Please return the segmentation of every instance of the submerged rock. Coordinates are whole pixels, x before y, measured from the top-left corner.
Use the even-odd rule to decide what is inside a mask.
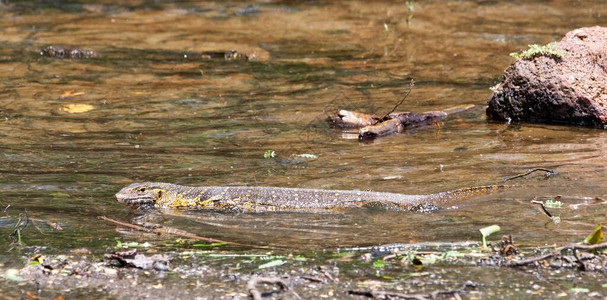
[[[488,103],[487,116],[494,120],[523,121],[606,127],[607,118],[607,95],[606,91],[607,85],[607,28],[597,26],[577,29],[570,32],[548,52],[523,53],[520,58],[504,71],[503,81],[493,88],[494,92]]]

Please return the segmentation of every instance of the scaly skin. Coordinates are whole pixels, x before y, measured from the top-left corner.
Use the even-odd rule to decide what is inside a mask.
[[[446,192],[426,195],[415,195],[362,191],[329,190],[268,187],[233,187],[217,186],[195,187],[175,185],[176,184],[147,182],[133,184],[120,190],[116,195],[117,201],[133,206],[145,206],[161,208],[207,209],[216,210],[252,212],[283,211],[312,212],[357,207],[378,207],[398,211],[409,211],[425,205],[431,205],[438,206],[440,203],[486,193],[505,188],[504,184],[464,188]]]

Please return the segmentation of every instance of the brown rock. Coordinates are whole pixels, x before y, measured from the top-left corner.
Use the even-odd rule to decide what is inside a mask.
[[[577,29],[567,33],[561,41],[556,43],[556,50],[564,54],[560,57],[545,55],[519,59],[504,71],[503,82],[494,87],[494,93],[488,102],[487,115],[492,120],[523,121],[605,127],[607,111],[606,107],[607,99],[607,28],[597,26]]]

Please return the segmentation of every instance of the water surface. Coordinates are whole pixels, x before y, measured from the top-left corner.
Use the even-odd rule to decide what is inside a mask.
[[[477,240],[479,227],[496,224],[520,242],[539,245],[577,242],[604,220],[604,204],[590,199],[606,197],[604,180],[607,133],[601,130],[544,125],[491,123],[485,119],[484,106],[502,72],[513,60],[508,53],[526,48],[528,44],[553,42],[575,28],[601,24],[607,7],[596,2],[546,1],[419,1],[410,10],[402,1],[263,2],[187,2],[165,3],[138,1],[92,3],[55,1],[52,6],[41,2],[0,2],[0,203],[13,219],[25,211],[32,217],[61,223],[64,229],[42,235],[30,227],[24,236],[24,244],[48,247],[50,252],[86,246],[100,253],[119,240],[139,239],[116,230],[116,225],[97,219],[102,215],[129,222],[129,209],[115,202],[113,194],[132,181],[162,181],[193,185],[252,185],[332,189],[354,189],[419,194],[439,192],[462,187],[497,183],[505,178],[538,167],[554,169],[559,175],[548,179],[539,174],[515,181],[516,187],[503,192],[450,203],[437,213],[425,214],[356,210],[332,214],[227,214],[212,212],[189,212],[185,215],[166,216],[163,222],[200,235],[237,242],[300,249],[327,249],[395,243]],[[420,112],[474,104],[473,108],[434,126],[364,143],[347,138],[327,125],[326,117],[339,108],[382,114],[390,110],[406,90],[412,78],[417,83],[400,110]],[[87,59],[59,59],[40,56],[40,51],[51,44],[96,51],[97,56]],[[555,225],[529,200],[559,196],[567,198],[564,208],[554,211],[563,220]],[[233,50],[256,57],[252,60],[208,59],[202,52]],[[292,154],[315,154],[318,159],[296,160]],[[263,159],[265,150],[275,150],[277,158]],[[0,229],[4,237],[12,231],[12,224]],[[82,113],[72,108],[91,106]],[[0,246],[7,251],[9,239]]]

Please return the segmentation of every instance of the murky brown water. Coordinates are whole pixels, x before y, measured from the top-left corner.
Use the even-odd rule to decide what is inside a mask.
[[[516,181],[520,186],[502,193],[459,201],[434,214],[357,211],[335,214],[252,214],[236,215],[207,212],[167,217],[165,222],[197,234],[232,241],[304,249],[326,249],[394,243],[478,240],[478,228],[496,223],[519,241],[538,245],[579,241],[599,223],[604,222],[604,205],[581,199],[607,196],[604,180],[607,133],[601,130],[541,125],[510,125],[486,122],[483,109],[492,87],[512,59],[507,54],[525,48],[527,44],[555,41],[574,28],[602,24],[607,7],[597,2],[557,1],[416,1],[412,11],[402,1],[264,2],[253,4],[242,2],[217,3],[133,1],[103,4],[10,2],[0,4],[0,203],[13,218],[26,210],[30,216],[62,223],[65,230],[42,235],[30,228],[23,238],[27,245],[45,246],[54,251],[84,246],[101,252],[119,240],[138,239],[118,233],[115,225],[97,219],[100,214],[128,222],[129,209],[115,202],[113,193],[134,181],[162,181],[195,185],[247,185],[370,190],[419,194],[492,183],[534,167],[553,168],[560,176],[544,180],[540,175]],[[446,120],[441,127],[418,130],[364,144],[344,137],[325,123],[326,116],[338,108],[380,113],[389,111],[407,88],[411,78],[417,85],[400,109],[419,112],[472,104],[475,108]],[[58,59],[41,57],[39,51],[50,44],[94,50],[99,56],[89,59]],[[554,225],[530,199],[560,195],[573,197],[558,213],[563,222]],[[256,55],[255,61],[201,58],[202,51],[231,51]],[[293,161],[291,154],[317,154],[316,160]],[[277,159],[263,159],[263,153],[270,149],[276,151]],[[4,237],[12,231],[11,223],[0,231]],[[0,247],[8,249],[8,237]]]

